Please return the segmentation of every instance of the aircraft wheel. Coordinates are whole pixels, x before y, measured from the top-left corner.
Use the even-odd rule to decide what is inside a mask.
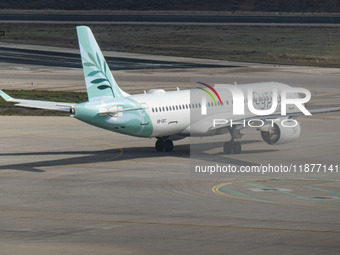
[[[155,144],[156,151],[160,152],[164,150],[164,141],[160,139],[158,139]]]
[[[241,152],[241,144],[238,142],[234,142],[233,146],[232,147],[233,153],[236,154],[240,154]]]
[[[230,142],[225,142],[223,146],[223,150],[225,154],[231,154],[232,152],[232,143]]]
[[[166,140],[165,143],[165,151],[168,152],[172,152],[173,150],[173,146],[174,148],[173,143],[171,140]]]

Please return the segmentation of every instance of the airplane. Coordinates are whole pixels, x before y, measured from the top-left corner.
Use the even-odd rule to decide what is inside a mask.
[[[280,106],[271,114],[257,115],[248,110],[242,115],[233,115],[233,108],[236,102],[232,92],[231,85],[246,94],[251,89],[253,97],[244,99],[244,106],[248,105],[251,100],[257,110],[271,110],[275,101],[281,102],[281,94],[275,97],[272,90],[290,90],[294,88],[283,83],[267,82],[236,85],[215,84],[214,86],[201,82],[197,88],[185,90],[166,91],[162,89],[152,89],[142,94],[131,95],[123,91],[116,82],[109,68],[90,28],[86,26],[77,26],[77,32],[88,98],[88,101],[80,104],[20,99],[13,98],[0,90],[0,95],[4,100],[17,103],[16,106],[54,110],[70,112],[71,116],[86,123],[115,132],[136,137],[156,138],[155,147],[156,151],[172,152],[174,147],[173,141],[189,137],[201,137],[227,134],[231,137],[230,141],[226,141],[222,147],[225,154],[241,154],[241,144],[234,140],[242,138],[241,130],[247,126],[256,127],[264,141],[269,144],[281,144],[293,141],[300,135],[300,124],[294,119],[303,114],[299,105],[287,105],[287,111],[285,115],[279,114]],[[310,113],[319,113],[339,111],[339,107],[311,110]],[[293,93],[293,98],[300,98],[299,93]]]

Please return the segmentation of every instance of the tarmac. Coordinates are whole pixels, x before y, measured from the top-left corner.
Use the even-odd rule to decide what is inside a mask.
[[[174,142],[175,146],[173,153],[157,153],[154,148],[155,139],[144,139],[120,135],[85,124],[73,118],[59,117],[0,116],[0,254],[229,254],[340,254],[340,222],[339,217],[340,197],[339,158],[340,138],[339,134],[340,114],[336,112],[299,118],[302,128],[302,135],[297,140],[283,145],[273,146],[265,144],[256,129],[244,130],[245,135],[241,141],[243,150],[240,155],[223,155],[222,144],[228,138],[221,136],[201,141],[208,147],[199,155],[190,154],[190,138]],[[258,65],[250,64],[231,68],[152,70],[144,71],[140,70],[118,71],[114,73],[121,88],[131,93],[141,92],[148,88],[181,89],[189,87],[196,81],[209,81],[213,83],[241,83],[267,81],[275,81],[309,89],[312,93],[311,108],[339,106],[340,89],[339,84],[340,70],[333,68]],[[81,69],[51,68],[40,66],[0,64],[0,89],[31,89],[31,81],[35,89],[78,91],[85,90]],[[282,173],[245,172],[212,174],[194,172],[195,167],[203,162],[214,165],[221,164],[240,167],[265,165],[295,167],[297,171]]]

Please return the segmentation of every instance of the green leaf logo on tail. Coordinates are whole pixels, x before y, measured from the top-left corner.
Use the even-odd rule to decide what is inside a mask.
[[[85,80],[89,101],[96,100],[103,100],[104,98],[108,99],[112,97],[114,98],[123,97],[129,96],[129,94],[120,89],[115,80],[94,37],[91,31],[88,27],[84,26],[78,26],[77,30],[80,50],[83,66]]]
[[[115,97],[115,94],[112,88],[112,84],[111,84],[109,79],[106,74],[106,69],[107,71],[105,60],[101,60],[98,54],[96,54],[96,59],[90,52],[88,55],[91,62],[88,60],[83,60],[84,65],[91,68],[92,67],[96,69],[97,70],[92,71],[85,76],[88,77],[93,77],[94,79],[90,80],[91,84],[99,85],[96,87],[100,90],[110,89],[112,93],[113,97]],[[100,77],[102,78],[97,78]]]

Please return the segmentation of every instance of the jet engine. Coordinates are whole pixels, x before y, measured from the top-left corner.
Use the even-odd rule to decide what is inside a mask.
[[[300,125],[296,120],[288,119],[283,119],[285,120],[279,119],[281,120],[274,120],[269,124],[264,126],[260,129],[262,138],[267,144],[274,145],[282,144],[290,142],[294,140],[299,137],[301,130]]]

